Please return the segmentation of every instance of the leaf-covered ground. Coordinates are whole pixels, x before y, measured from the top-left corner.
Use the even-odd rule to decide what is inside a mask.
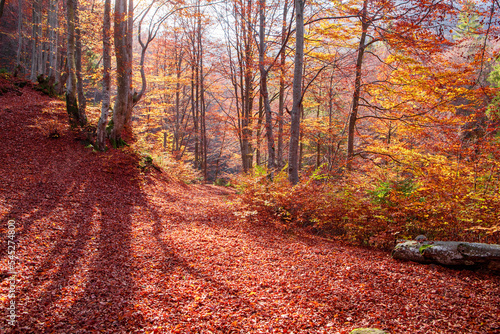
[[[157,172],[143,173],[138,166],[138,159],[125,150],[113,150],[97,154],[75,139],[75,135],[66,125],[67,119],[62,102],[49,99],[26,88],[0,95],[0,305],[0,333],[347,333],[355,327],[378,327],[396,333],[498,333],[500,329],[500,277],[485,274],[395,261],[387,253],[349,246],[315,237],[288,232],[269,222],[249,222],[241,217],[244,212],[230,192],[213,186],[180,184]],[[15,220],[17,269],[15,292],[17,323],[14,327],[7,323],[10,277],[7,272],[8,256],[7,220]],[[49,138],[52,129],[59,129],[60,138]]]

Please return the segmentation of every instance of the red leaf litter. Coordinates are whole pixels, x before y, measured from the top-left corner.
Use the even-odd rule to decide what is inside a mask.
[[[232,194],[221,187],[203,185],[188,186],[172,180],[154,170],[145,174],[138,166],[138,158],[125,149],[96,153],[75,139],[75,134],[69,129],[63,103],[46,97],[26,87],[0,95],[0,258],[1,290],[0,333],[349,333],[353,328],[374,327],[393,333],[500,333],[500,277],[482,273],[395,261],[385,252],[351,246],[285,230],[272,223],[240,218],[246,214]],[[8,220],[15,220],[15,286],[9,273]],[[12,300],[15,304],[15,325],[9,323]],[[59,129],[59,138],[51,138],[50,131],[54,127]]]

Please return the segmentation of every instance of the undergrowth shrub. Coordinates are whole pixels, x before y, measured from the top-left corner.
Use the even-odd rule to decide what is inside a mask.
[[[500,216],[499,173],[485,176],[481,184],[478,170],[474,171],[463,168],[457,178],[457,166],[443,166],[436,163],[425,166],[425,171],[416,169],[411,173],[393,168],[381,168],[368,173],[353,172],[345,175],[322,175],[318,178],[318,170],[302,179],[300,183],[292,187],[288,181],[285,170],[277,173],[271,182],[267,170],[261,167],[255,169],[252,174],[242,177],[239,181],[243,202],[263,219],[277,219],[284,224],[305,228],[313,232],[358,244],[369,245],[387,249],[393,247],[397,239],[413,239],[416,235],[425,234],[430,240],[458,240],[476,242],[498,243],[500,238],[499,222]]]

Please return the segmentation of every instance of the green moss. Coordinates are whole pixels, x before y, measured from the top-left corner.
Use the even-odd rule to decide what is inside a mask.
[[[427,249],[433,247],[433,245],[428,244],[424,244],[426,245],[421,245],[423,246],[419,247],[419,253],[422,254],[424,253],[425,249]]]

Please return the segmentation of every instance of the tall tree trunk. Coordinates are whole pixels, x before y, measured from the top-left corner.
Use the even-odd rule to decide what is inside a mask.
[[[244,44],[244,94],[242,95],[244,107],[243,112],[243,137],[244,153],[242,152],[244,159],[244,171],[250,171],[253,167],[253,149],[251,141],[253,133],[252,126],[253,90],[253,54],[252,50],[253,36],[253,29],[251,25],[252,7],[252,0],[248,0],[247,5],[243,7],[243,18],[242,20]]]
[[[58,43],[58,31],[59,25],[58,16],[59,0],[50,0],[48,19],[49,23],[49,70],[48,74],[50,82],[54,82],[54,83],[58,80],[57,75],[57,65]]]
[[[111,30],[111,21],[110,17],[111,7],[110,0],[105,0],[103,24],[103,79],[102,83],[103,87],[103,97],[101,111],[101,116],[98,123],[97,130],[97,146],[100,151],[104,151],[105,149],[106,128],[108,121],[108,116],[110,108],[110,97],[111,75],[111,38],[110,34]]]
[[[260,166],[261,164],[261,140],[262,126],[264,111],[263,100],[262,93],[259,98],[258,119],[257,119],[256,140],[256,165]]]
[[[197,35],[198,50],[199,52],[198,56],[199,66],[200,102],[200,127],[201,149],[201,157],[203,176],[205,181],[207,181],[208,173],[207,156],[208,158],[207,149],[208,147],[207,142],[206,119],[205,87],[204,84],[203,50],[202,31],[201,18],[200,7],[200,3],[198,0],[198,10]]]
[[[239,139],[242,165],[244,174],[248,172],[252,169],[253,163],[253,149],[252,145],[253,129],[253,116],[252,112],[254,95],[254,74],[253,33],[254,29],[252,19],[252,0],[240,1],[232,2],[234,19],[234,24],[235,40],[227,42],[234,45],[235,51],[235,59],[233,62],[231,47],[228,47],[230,61],[231,79],[233,86],[236,103],[238,139]]]
[[[320,165],[321,157],[321,133],[318,133],[318,137],[316,145],[316,169],[318,169]],[[319,121],[320,115],[320,106],[318,105],[317,111],[317,115],[316,116],[319,123],[320,119]]]
[[[22,71],[21,61],[21,57],[23,42],[23,33],[22,29],[23,17],[23,0],[19,0],[18,7],[18,47],[16,55],[16,73],[20,71]]]
[[[72,124],[77,124],[84,125],[86,121],[85,115],[80,114],[77,101],[77,78],[76,73],[75,50],[75,15],[76,5],[75,0],[67,0],[67,22],[68,28],[67,47],[68,69],[68,77],[66,93],[66,106],[69,117]]]
[[[268,71],[265,67],[265,55],[267,46],[265,40],[265,15],[266,1],[262,0],[260,2],[259,14],[260,18],[259,33],[259,66],[261,79],[260,82],[260,89],[265,111],[266,121],[266,134],[268,150],[268,168],[271,173],[275,166],[275,150],[272,120],[272,116],[267,84]]]
[[[193,126],[195,146],[194,148],[195,158],[195,168],[199,170],[199,122],[198,99],[198,84],[197,63],[198,65],[197,54],[195,45],[195,41],[193,39],[193,62],[191,68],[191,105],[193,121]]]
[[[329,119],[328,123],[330,131],[332,131],[333,125],[333,99],[334,95],[333,90],[333,76],[331,76],[330,79],[328,97],[328,115]],[[333,167],[333,154],[334,150],[333,133],[330,132],[328,135],[328,167],[329,171],[331,171]]]
[[[133,101],[131,88],[132,84],[132,64],[131,47],[133,27],[129,23],[134,19],[129,17],[133,12],[133,7],[128,9],[127,0],[115,0],[114,27],[114,35],[115,49],[117,68],[117,93],[113,117],[113,127],[110,138],[114,143],[114,145],[120,146],[122,143],[122,133],[130,118]],[[129,5],[133,5],[132,0],[130,0]]]
[[[346,165],[348,171],[352,169],[352,161],[354,157],[354,146],[355,126],[357,119],[357,115],[359,107],[359,103],[361,87],[361,81],[363,58],[366,45],[365,44],[367,32],[369,25],[367,21],[367,10],[368,0],[364,0],[361,19],[362,27],[362,31],[360,40],[358,48],[358,52],[356,66],[355,78],[355,82],[352,105],[352,110],[349,118],[348,131],[347,163],[346,161]]]
[[[299,168],[299,157],[298,157],[300,129],[300,119],[302,99],[302,74],[304,51],[304,8],[305,0],[295,0],[296,14],[296,39],[295,62],[293,84],[293,105],[291,113],[291,124],[289,150],[289,167],[288,165],[289,180],[293,185],[297,184],[299,180],[298,172]]]
[[[277,162],[278,168],[282,168],[284,160],[283,157],[283,139],[284,117],[285,88],[285,76],[286,54],[285,52],[286,48],[282,46],[280,57],[280,70],[279,93],[278,118],[278,139],[277,158]],[[286,41],[286,36],[288,5],[288,0],[285,0],[284,3],[283,12],[282,27],[281,44],[284,45]]]
[[[40,0],[33,0],[32,5],[32,43],[31,50],[32,54],[31,65],[31,70],[30,81],[35,81],[36,80],[40,70],[39,66],[41,54],[39,51],[39,47],[41,36],[41,11]]]
[[[79,17],[79,5],[78,0],[74,0],[75,2],[75,60],[77,83],[78,103],[79,107],[79,111],[80,115],[85,115],[86,111],[86,99],[84,94],[84,90],[82,74],[82,52],[81,33]]]
[[[175,106],[175,113],[174,136],[174,143],[172,149],[174,152],[176,158],[180,158],[179,154],[181,150],[181,112],[180,103],[181,77],[183,54],[182,49],[178,47],[179,44],[177,38],[177,34],[174,36],[175,40],[175,51],[176,79],[176,83]]]
[[[128,69],[129,83],[128,95],[128,105],[125,116],[125,125],[129,127],[131,120],[132,116],[132,112],[134,104],[134,97],[135,93],[132,86],[133,68],[133,43],[134,21],[134,5],[133,0],[129,0],[128,7],[128,13],[126,41],[126,50],[128,58]]]

